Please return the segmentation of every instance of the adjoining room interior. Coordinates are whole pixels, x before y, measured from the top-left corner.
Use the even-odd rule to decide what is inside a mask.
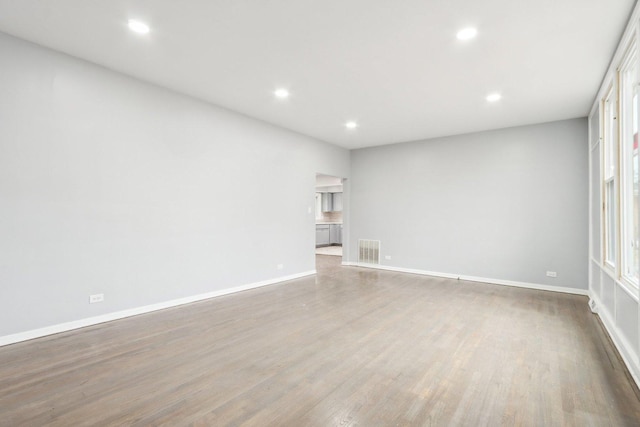
[[[326,0],[312,6],[306,2],[170,1],[0,0],[0,425],[246,425],[251,426],[488,425],[640,425],[640,302],[638,208],[638,130],[640,126],[640,5],[634,0],[446,1]]]
[[[335,256],[342,257],[343,253],[342,241],[343,227],[343,198],[344,200],[343,178],[320,174],[316,174],[315,201],[316,229],[316,255]]]

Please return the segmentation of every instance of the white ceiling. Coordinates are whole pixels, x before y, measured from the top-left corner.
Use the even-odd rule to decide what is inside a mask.
[[[627,0],[174,0],[0,0],[0,31],[73,55],[230,109],[329,142],[349,148],[369,146],[586,116],[635,1]],[[144,19],[151,27],[151,33],[142,37],[127,30],[128,18]],[[464,43],[456,39],[456,31],[467,26],[477,26],[478,38]],[[292,92],[289,100],[274,99],[273,90],[284,86]],[[486,103],[485,96],[494,91],[502,92],[504,98],[496,104]],[[344,122],[355,119],[360,127],[347,131]]]

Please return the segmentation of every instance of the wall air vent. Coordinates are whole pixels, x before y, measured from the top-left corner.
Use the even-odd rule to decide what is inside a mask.
[[[372,240],[358,239],[358,262],[365,264],[380,264],[380,240]]]

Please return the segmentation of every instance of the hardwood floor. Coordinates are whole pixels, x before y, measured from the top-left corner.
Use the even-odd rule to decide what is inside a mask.
[[[0,348],[0,426],[158,425],[353,426],[427,425],[512,426],[636,426],[640,425],[640,401],[635,387],[596,317],[587,309],[587,297],[341,266],[339,257],[318,256],[318,275]]]

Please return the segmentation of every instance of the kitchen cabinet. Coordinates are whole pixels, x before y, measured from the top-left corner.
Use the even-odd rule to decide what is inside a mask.
[[[342,245],[342,224],[316,224],[316,247],[322,246],[335,245]]]
[[[343,209],[343,193],[332,193],[332,210],[336,212],[338,211],[342,211]]]
[[[333,200],[332,193],[321,193],[322,197],[322,211],[325,212],[331,212],[333,209]]]
[[[330,243],[332,244],[336,244],[341,245],[342,243],[342,224],[331,224],[330,227]]]
[[[343,210],[343,193],[321,193],[322,197],[322,212],[335,212]]]
[[[326,245],[330,245],[331,242],[330,237],[330,225],[316,225],[316,247]]]

